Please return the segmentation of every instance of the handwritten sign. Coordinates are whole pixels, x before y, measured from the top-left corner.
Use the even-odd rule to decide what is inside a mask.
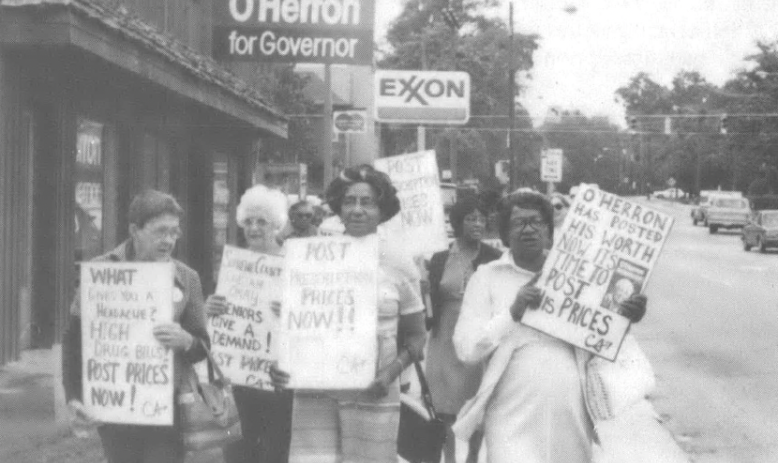
[[[538,285],[544,292],[539,310],[527,310],[522,319],[523,323],[612,361],[616,358],[630,321],[617,312],[621,301],[633,294],[643,292],[673,224],[673,218],[637,202],[617,196],[588,185],[582,185],[560,230],[555,230],[554,244],[546,260]]]
[[[98,420],[103,422],[145,425],[173,425],[174,391],[173,352],[162,346],[153,336],[153,326],[173,321],[173,294],[174,268],[172,263],[84,262],[81,266],[81,281],[80,294],[82,325],[83,401],[86,408]]]
[[[287,251],[283,279],[284,297],[279,335],[279,367],[291,374],[290,387],[300,389],[364,389],[375,379],[377,360],[377,294],[378,240],[376,236],[357,238],[346,236],[333,236],[290,240],[286,243]]]
[[[427,255],[437,251],[447,249],[448,241],[436,159],[434,151],[420,152],[378,159],[374,161],[375,168],[388,174],[397,190],[401,205],[400,213],[384,225],[388,235],[398,240],[410,255]]]
[[[209,317],[208,329],[211,341],[211,350],[217,363],[225,375],[235,384],[249,386],[267,390],[273,390],[269,374],[269,368],[275,357],[273,349],[273,339],[276,322],[276,316],[271,309],[271,303],[282,301],[281,277],[283,266],[283,257],[267,255],[225,245],[215,294],[226,296],[228,308],[227,313],[216,317]]]

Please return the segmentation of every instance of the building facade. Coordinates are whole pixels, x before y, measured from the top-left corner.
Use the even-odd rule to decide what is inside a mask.
[[[0,247],[0,364],[16,359],[25,348],[48,348],[59,342],[75,287],[77,263],[107,251],[128,237],[127,208],[132,195],[149,187],[176,195],[185,210],[184,236],[179,243],[176,256],[201,273],[206,292],[214,288],[214,268],[224,243],[237,239],[234,210],[240,194],[248,185],[263,140],[287,136],[287,118],[251,88],[208,58],[210,51],[210,0],[0,0]]]

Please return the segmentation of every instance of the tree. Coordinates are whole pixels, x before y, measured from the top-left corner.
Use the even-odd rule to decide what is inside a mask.
[[[392,23],[387,33],[388,48],[379,62],[379,67],[385,69],[414,69],[453,70],[469,72],[471,80],[471,121],[462,129],[438,128],[429,131],[428,136],[436,150],[440,166],[450,166],[452,140],[456,147],[456,161],[462,176],[475,178],[492,176],[492,167],[497,160],[506,158],[506,132],[510,126],[507,116],[510,104],[516,104],[509,97],[511,90],[508,79],[510,36],[508,29],[502,21],[483,15],[484,7],[498,5],[495,1],[474,1],[452,0],[450,4],[459,22],[460,28],[452,28],[441,11],[450,3],[445,0],[411,0],[406,3],[401,15]],[[384,126],[382,132],[383,151],[388,155],[415,149],[415,131],[406,127]],[[514,34],[513,43],[514,67],[518,70],[529,70],[532,66],[532,56],[537,47],[537,37],[533,35]],[[516,128],[531,128],[530,118],[523,118]]]

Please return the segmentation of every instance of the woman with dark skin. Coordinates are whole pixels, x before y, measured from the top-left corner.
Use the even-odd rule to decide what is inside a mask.
[[[382,242],[380,248],[379,267],[378,326],[378,365],[375,379],[366,390],[344,391],[310,391],[295,393],[290,461],[357,463],[397,463],[397,434],[399,422],[399,374],[415,360],[421,359],[425,341],[424,308],[419,291],[419,275],[411,259],[402,255]],[[362,165],[344,170],[330,185],[327,191],[327,201],[334,212],[340,216],[345,228],[345,235],[359,239],[376,234],[378,225],[392,218],[400,209],[399,200],[388,176],[368,165]],[[285,388],[289,381],[289,375],[274,366],[270,376],[277,388]]]
[[[455,426],[458,437],[468,438],[475,429],[483,428],[490,463],[591,463],[594,427],[584,393],[587,367],[592,354],[526,326],[520,322],[525,311],[538,309],[542,290],[535,285],[547,257],[546,243],[554,237],[553,209],[547,197],[537,193],[514,193],[503,199],[500,206],[500,234],[504,244],[511,248],[501,258],[481,266],[472,277],[466,290],[453,340],[459,358],[468,363],[486,362],[486,367],[479,391],[464,407]],[[620,312],[633,322],[639,322],[646,310],[646,297],[637,293],[621,303]]]
[[[444,449],[445,463],[456,463],[456,439],[451,428],[462,405],[475,394],[480,383],[481,365],[466,365],[457,358],[452,341],[453,332],[458,319],[464,292],[469,278],[480,265],[498,259],[502,252],[481,242],[486,222],[486,213],[480,208],[476,198],[466,198],[456,202],[450,210],[449,215],[455,238],[449,249],[432,255],[429,267],[430,295],[432,306],[432,316],[428,323],[431,332],[426,363],[426,373],[436,411],[448,423],[448,432]],[[470,439],[466,463],[476,463],[481,445],[482,435],[477,431]]]

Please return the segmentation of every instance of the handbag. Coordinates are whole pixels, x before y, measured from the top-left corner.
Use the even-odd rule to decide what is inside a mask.
[[[407,399],[401,402],[399,431],[398,438],[398,454],[406,460],[412,463],[440,463],[443,445],[446,439],[446,423],[440,419],[437,415],[432,402],[432,397],[422,368],[419,362],[414,362],[421,389],[424,409],[415,405]]]
[[[208,383],[200,382],[194,370],[190,368],[189,381],[190,390],[179,394],[178,398],[179,408],[179,422],[184,446],[186,450],[197,451],[226,445],[242,439],[242,432],[240,420],[231,385],[215,362],[209,349],[205,347],[207,353],[208,375]]]

